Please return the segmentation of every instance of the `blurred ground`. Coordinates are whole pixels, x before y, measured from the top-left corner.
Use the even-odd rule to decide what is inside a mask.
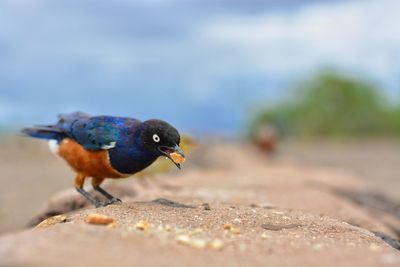
[[[0,195],[0,233],[20,228],[26,225],[29,220],[36,215],[47,199],[57,191],[72,187],[74,174],[63,161],[51,154],[45,141],[22,138],[3,137],[1,142],[0,159],[0,181],[3,186]],[[321,167],[334,170],[345,170],[353,173],[368,184],[375,190],[400,202],[400,180],[397,175],[400,171],[400,142],[393,141],[335,142],[321,142],[316,143],[304,142],[284,142],[276,155],[270,157],[257,154],[258,159],[263,158],[262,164],[267,164],[271,168],[276,164],[292,164],[311,167]],[[184,171],[191,168],[195,165],[200,166],[205,160],[207,165],[215,165],[217,161],[225,161],[226,157],[237,157],[239,152],[226,149],[225,154],[220,156],[225,160],[218,159],[208,153],[204,154],[206,149],[197,152],[185,167]],[[250,166],[243,166],[243,163],[237,162],[237,165],[241,166],[251,175],[251,170],[246,170]],[[206,161],[205,157],[213,157]],[[117,183],[123,183],[127,181],[119,181]]]
[[[95,210],[91,208],[67,213],[65,222],[42,229],[26,230],[0,236],[0,265],[25,266],[70,266],[71,261],[64,261],[66,255],[74,261],[74,266],[105,266],[113,263],[117,256],[120,260],[120,266],[128,266],[133,262],[140,262],[142,266],[162,265],[201,266],[208,265],[249,266],[269,265],[278,266],[396,266],[400,265],[400,254],[393,247],[399,246],[400,223],[399,206],[389,198],[376,198],[374,185],[380,186],[380,190],[390,195],[398,184],[392,173],[400,167],[395,151],[399,145],[369,142],[364,144],[285,144],[277,155],[269,157],[244,144],[216,142],[199,147],[197,151],[189,157],[183,171],[160,175],[147,180],[131,179],[109,183],[109,189],[124,200],[123,204]],[[2,209],[1,226],[3,232],[20,228],[41,212],[48,213],[56,207],[76,208],[82,199],[72,188],[72,172],[59,160],[50,154],[42,143],[21,139],[3,139],[5,143],[1,152]],[[115,218],[116,224],[111,227],[86,225],[85,221],[86,215],[95,211]],[[136,224],[143,220],[148,226],[146,232],[136,228]],[[61,193],[55,193],[61,188],[70,188]],[[233,229],[224,229],[226,224],[231,225]],[[380,237],[384,237],[392,247],[383,241]]]
[[[362,141],[333,141],[329,142],[319,141],[314,143],[310,142],[290,142],[284,143],[281,149],[281,158],[289,159],[308,166],[320,166],[332,169],[342,169],[352,172],[362,179],[376,190],[400,202],[400,175],[400,142],[395,140],[366,140]]]

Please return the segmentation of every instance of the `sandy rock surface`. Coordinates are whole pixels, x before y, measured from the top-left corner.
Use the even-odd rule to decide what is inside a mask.
[[[400,221],[394,214],[358,203],[351,196],[361,192],[368,193],[370,189],[350,173],[306,166],[290,161],[277,161],[264,158],[246,146],[221,145],[194,155],[188,162],[184,171],[142,180],[119,181],[108,185],[108,190],[122,199],[123,203],[97,209],[91,207],[72,189],[56,194],[32,221],[35,225],[47,217],[58,214],[62,216],[48,218],[37,227],[6,234],[0,237],[0,266],[160,266],[400,266],[400,253],[375,233],[379,233],[396,241]],[[109,224],[96,225],[87,223],[88,215],[96,213],[113,219]]]

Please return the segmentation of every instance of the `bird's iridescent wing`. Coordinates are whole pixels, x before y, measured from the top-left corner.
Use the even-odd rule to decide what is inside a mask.
[[[121,129],[119,127],[121,124],[123,119],[109,116],[95,116],[97,117],[84,118],[76,120],[73,124],[71,124],[67,135],[86,148],[93,151],[109,149],[115,147],[116,143],[119,139]]]

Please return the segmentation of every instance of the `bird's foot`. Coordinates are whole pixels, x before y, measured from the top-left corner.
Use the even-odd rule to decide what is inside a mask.
[[[98,201],[94,201],[96,202],[92,202],[95,207],[97,208],[104,207],[104,205],[105,207],[104,202]]]
[[[103,207],[116,203],[119,203],[123,202],[119,199],[114,197],[104,202],[103,203]]]

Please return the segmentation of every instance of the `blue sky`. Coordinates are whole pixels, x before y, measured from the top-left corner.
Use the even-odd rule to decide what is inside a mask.
[[[6,0],[0,3],[0,126],[18,126],[26,124],[53,122],[57,113],[80,110],[95,114],[108,114],[137,117],[141,119],[162,118],[187,131],[216,133],[234,133],[242,126],[254,103],[272,103],[281,97],[290,84],[322,67],[330,66],[377,81],[391,98],[400,98],[400,4],[399,0],[353,1],[235,1],[146,0],[84,1]]]

